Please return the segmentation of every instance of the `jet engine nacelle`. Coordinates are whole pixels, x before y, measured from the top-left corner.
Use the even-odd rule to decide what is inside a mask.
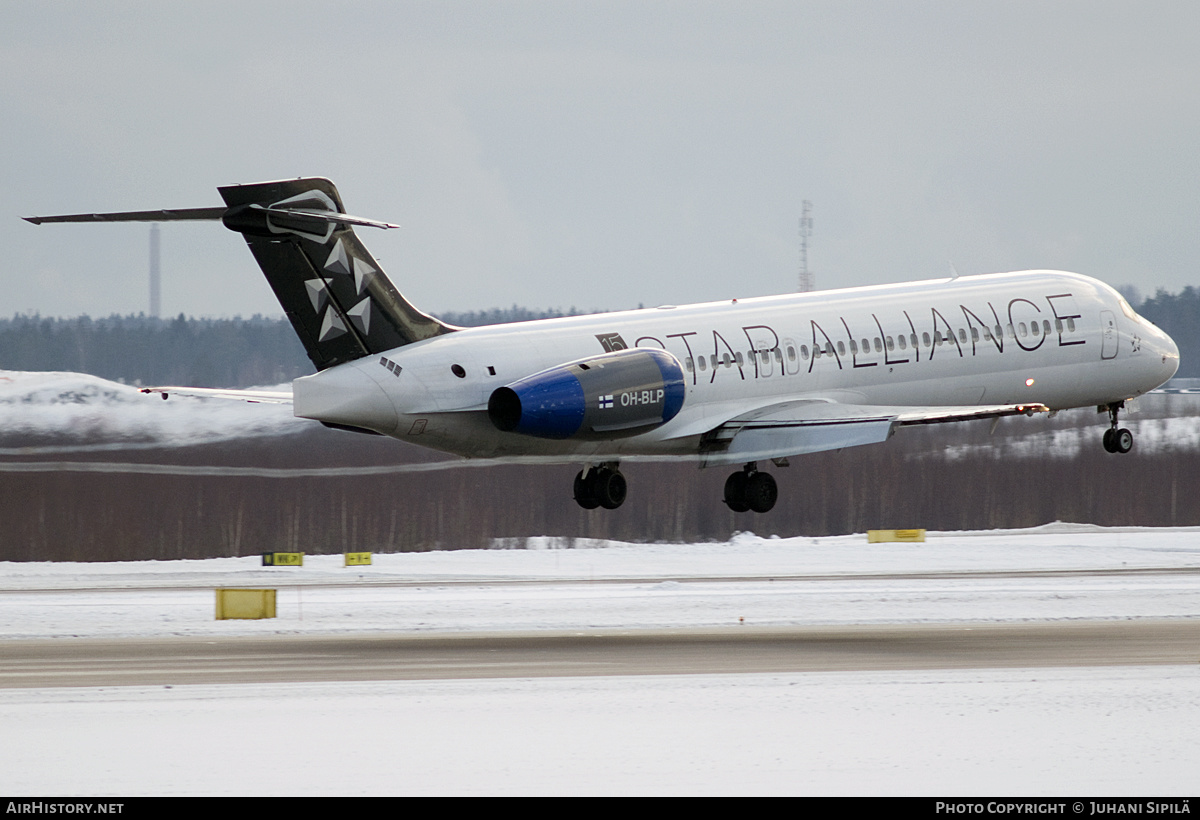
[[[683,369],[675,356],[660,349],[626,349],[562,364],[493,390],[488,405],[489,416],[497,429],[550,439],[610,439],[631,436],[665,424],[677,415],[683,404],[685,393]]]

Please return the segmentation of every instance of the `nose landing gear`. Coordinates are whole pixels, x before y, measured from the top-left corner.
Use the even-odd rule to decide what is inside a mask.
[[[1133,434],[1126,428],[1119,428],[1118,415],[1120,409],[1124,406],[1124,402],[1118,402],[1107,405],[1111,426],[1104,432],[1102,441],[1105,450],[1110,453],[1128,453],[1133,448]]]

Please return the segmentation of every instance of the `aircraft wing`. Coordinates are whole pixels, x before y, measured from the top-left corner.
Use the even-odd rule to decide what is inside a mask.
[[[293,400],[292,392],[202,388],[171,386],[139,388],[139,392],[149,394],[160,394],[165,401],[172,394],[193,397],[230,399],[256,403],[291,404]]]
[[[1049,408],[1042,404],[974,406],[887,406],[857,405],[819,400],[804,400],[780,403],[755,410],[730,419],[707,432],[701,440],[701,454],[706,465],[738,464],[766,458],[779,458],[886,441],[898,426],[940,423],[1048,412]]]

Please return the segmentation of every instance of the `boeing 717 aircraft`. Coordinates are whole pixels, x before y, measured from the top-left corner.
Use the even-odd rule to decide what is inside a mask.
[[[725,484],[724,501],[734,511],[768,512],[777,501],[777,483],[759,464],[785,465],[792,456],[886,441],[901,426],[1000,417],[1093,406],[1109,416],[1102,444],[1109,453],[1129,453],[1134,437],[1117,421],[1124,402],[1164,384],[1179,368],[1178,349],[1169,336],[1138,315],[1114,289],[1083,274],[1038,270],[705,303],[474,328],[456,328],[418,310],[402,296],[358,238],[353,228],[398,226],[346,214],[337,190],[326,178],[299,179],[219,187],[224,207],[26,218],[31,222],[219,220],[246,240],[318,372],[293,381],[294,414],[337,428],[381,434],[467,458],[537,460],[580,463],[573,497],[583,508],[617,509],[627,496],[620,461],[648,457],[693,458],[702,466],[737,465]],[[192,390],[196,393],[286,400],[286,394]],[[149,388],[165,397],[181,388]]]

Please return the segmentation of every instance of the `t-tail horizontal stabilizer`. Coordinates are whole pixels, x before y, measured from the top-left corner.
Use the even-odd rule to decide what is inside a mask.
[[[393,229],[399,225],[347,215],[334,184],[323,177],[219,187],[226,207],[32,217],[24,218],[33,223],[217,220],[244,237],[317,370],[457,330],[418,310],[400,294],[353,231],[353,225]]]

